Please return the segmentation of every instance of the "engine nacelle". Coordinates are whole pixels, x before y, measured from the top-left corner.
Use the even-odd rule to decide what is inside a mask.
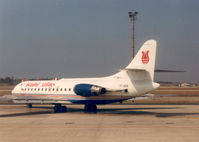
[[[86,97],[92,96],[96,96],[101,95],[106,93],[106,89],[102,87],[96,85],[86,84],[77,84],[76,86],[75,84],[74,91],[77,95],[78,95]]]

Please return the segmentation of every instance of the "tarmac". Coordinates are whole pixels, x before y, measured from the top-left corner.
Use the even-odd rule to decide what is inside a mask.
[[[85,113],[83,110],[83,105],[68,105],[68,112],[64,113],[53,113],[53,106],[47,105],[33,106],[33,108],[28,108],[24,105],[20,105],[0,104],[0,142],[20,142],[24,141],[33,142],[59,142],[63,141],[70,142],[130,142],[187,142],[199,142],[199,105],[106,105],[98,106],[98,110],[97,113]]]

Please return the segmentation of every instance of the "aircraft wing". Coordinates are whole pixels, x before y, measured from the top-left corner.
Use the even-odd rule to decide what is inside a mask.
[[[12,95],[5,95],[0,97],[0,101],[11,101],[15,103],[20,103],[27,104],[31,103],[46,104],[50,104],[63,103],[67,104],[71,103],[70,101],[60,100],[43,99],[28,99],[30,100],[24,99],[20,99]]]
[[[69,101],[63,100],[57,100],[43,99],[37,99],[33,100],[35,99],[29,100],[20,99],[16,99],[12,101],[15,103],[30,104],[73,104]]]
[[[0,101],[11,101],[16,98],[17,97],[15,97],[11,95],[5,95],[0,97]]]

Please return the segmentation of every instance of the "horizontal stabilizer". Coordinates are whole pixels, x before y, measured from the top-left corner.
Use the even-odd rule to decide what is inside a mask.
[[[186,71],[174,70],[165,70],[159,69],[155,69],[155,72],[184,72]]]
[[[121,70],[130,71],[148,71],[146,69],[142,68],[134,68],[128,69],[126,68]]]

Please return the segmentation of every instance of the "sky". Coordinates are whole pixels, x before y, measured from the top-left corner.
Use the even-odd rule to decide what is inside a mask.
[[[135,47],[137,51],[146,40],[153,39],[157,41],[156,69],[161,69],[184,70],[184,73],[155,73],[155,81],[162,81],[185,82],[199,82],[199,35],[199,20],[198,16],[199,12],[199,1],[193,0],[99,0],[8,0],[0,0],[0,77],[12,76],[16,78],[39,78],[54,77],[61,78],[84,77],[94,77],[107,76],[115,73],[126,66],[131,60],[131,23],[128,16],[128,12],[132,10],[139,11],[135,23]]]

